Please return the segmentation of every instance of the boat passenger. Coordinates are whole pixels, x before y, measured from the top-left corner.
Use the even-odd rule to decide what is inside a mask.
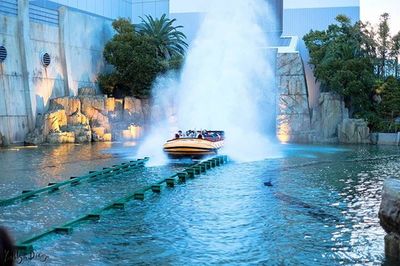
[[[179,139],[180,137],[178,133],[175,134],[175,139]]]

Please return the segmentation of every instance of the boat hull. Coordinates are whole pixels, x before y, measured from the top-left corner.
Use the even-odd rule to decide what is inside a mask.
[[[187,138],[183,139],[177,139],[171,140],[164,144],[163,150],[169,157],[174,158],[190,157],[191,158],[199,158],[203,157],[217,154],[219,149],[223,146],[223,141],[211,141],[203,139],[194,139]]]

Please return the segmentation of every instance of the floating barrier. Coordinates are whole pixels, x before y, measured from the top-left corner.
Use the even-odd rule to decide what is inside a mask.
[[[24,190],[21,195],[6,199],[0,201],[0,206],[5,206],[10,205],[20,200],[25,200],[30,199],[39,195],[45,192],[53,192],[57,191],[62,187],[69,185],[74,186],[78,185],[85,181],[89,181],[100,178],[103,178],[130,171],[137,168],[145,165],[149,158],[146,158],[130,161],[127,163],[123,163],[119,165],[114,165],[108,168],[104,168],[100,171],[90,171],[88,175],[77,177],[72,177],[68,180],[57,183],[52,182],[48,184],[48,186],[44,187],[34,190]]]
[[[100,220],[102,212],[113,209],[124,209],[126,203],[132,200],[138,200],[143,201],[147,193],[161,193],[163,186],[173,188],[176,184],[186,182],[188,178],[194,178],[195,176],[205,172],[208,165],[210,169],[225,164],[228,160],[227,156],[221,155],[196,164],[157,183],[136,191],[131,194],[114,201],[104,207],[91,212],[90,213],[79,217],[60,226],[53,227],[39,234],[24,240],[17,243],[16,247],[18,251],[18,254],[29,254],[34,250],[33,245],[34,242],[42,238],[51,234],[71,234],[73,231],[73,227],[85,222]]]

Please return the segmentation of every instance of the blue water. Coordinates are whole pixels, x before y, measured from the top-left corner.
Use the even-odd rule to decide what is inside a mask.
[[[247,163],[232,162],[222,167],[211,170],[202,176],[170,189],[164,189],[161,194],[148,196],[145,201],[131,201],[124,210],[109,211],[97,222],[92,222],[75,227],[72,235],[52,235],[34,243],[37,252],[47,255],[49,265],[216,265],[376,265],[384,262],[383,242],[384,232],[381,228],[377,217],[383,180],[400,172],[400,156],[398,147],[354,146],[343,146],[339,147],[282,145],[279,158]],[[145,168],[140,171],[82,184],[7,207],[0,207],[0,224],[7,226],[17,239],[22,239],[42,231],[49,226],[58,225],[104,205],[111,201],[161,179],[184,168],[185,163],[174,163],[166,166]],[[136,147],[99,144],[94,145],[43,147],[35,149],[0,150],[0,194],[2,198],[18,194],[23,189],[39,187],[55,180],[63,179],[131,159]],[[30,265],[42,265],[38,260],[31,260]],[[272,187],[263,186],[265,181],[271,181]]]

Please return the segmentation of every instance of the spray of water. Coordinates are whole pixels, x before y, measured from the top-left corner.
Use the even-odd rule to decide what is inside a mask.
[[[163,114],[153,121],[153,129],[149,137],[142,146],[139,153],[153,156],[157,154],[155,164],[165,162],[165,156],[160,157],[162,145],[168,137],[172,136],[172,132],[180,128],[184,130],[191,129],[226,130],[226,138],[224,152],[236,160],[257,160],[265,158],[275,153],[264,129],[266,123],[272,125],[275,114],[275,101],[273,71],[265,48],[269,46],[262,26],[273,22],[266,1],[262,0],[221,0],[213,2],[207,13],[197,35],[188,52],[182,72],[174,76],[163,77],[158,80],[154,88],[154,99],[153,114]],[[269,133],[274,136],[274,128]],[[267,110],[260,106],[269,106]]]

